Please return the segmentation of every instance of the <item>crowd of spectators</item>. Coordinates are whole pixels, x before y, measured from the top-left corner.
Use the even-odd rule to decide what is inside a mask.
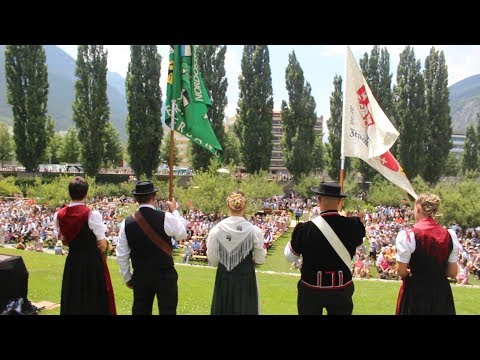
[[[403,204],[398,207],[377,206],[374,211],[357,211],[347,214],[360,216],[365,225],[366,233],[364,244],[358,247],[352,266],[353,275],[358,278],[369,278],[373,276],[371,269],[375,269],[379,279],[391,280],[398,279],[395,268],[395,239],[400,230],[414,226],[414,216],[412,210],[408,205]],[[20,249],[42,252],[47,249],[56,254],[64,254],[69,250],[63,247],[53,226],[53,216],[56,209],[37,203],[32,199],[15,197],[0,199],[0,247],[6,245]],[[264,238],[264,246],[268,251],[277,239],[290,227],[293,217],[298,221],[307,221],[319,215],[319,210],[316,206],[314,198],[305,199],[294,194],[275,196],[261,201],[263,210],[249,216],[249,221],[261,228]],[[187,210],[182,213],[187,222],[187,238],[179,243],[172,238],[173,247],[185,253],[183,261],[188,262],[194,256],[206,259],[206,239],[211,228],[224,218],[223,213],[207,214],[199,210]],[[456,232],[462,249],[458,258],[459,272],[455,280],[458,284],[469,285],[472,275],[480,281],[480,227],[471,227],[464,229],[454,223],[451,228]],[[119,227],[122,220],[135,206],[131,197],[94,198],[89,204],[92,208],[100,211],[107,226],[107,238],[109,255],[114,255],[119,236]],[[166,202],[160,201],[158,207],[163,208]],[[292,268],[298,268],[302,264],[292,264]]]

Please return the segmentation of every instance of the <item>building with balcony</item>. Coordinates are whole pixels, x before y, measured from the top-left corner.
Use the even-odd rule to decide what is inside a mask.
[[[466,136],[465,134],[452,134],[452,147],[449,151],[455,154],[455,155],[459,157],[463,155],[464,147]]]

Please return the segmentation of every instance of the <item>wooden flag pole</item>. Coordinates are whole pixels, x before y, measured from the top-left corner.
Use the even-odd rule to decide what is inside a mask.
[[[342,116],[342,123],[341,144],[340,159],[341,163],[340,170],[339,182],[342,193],[344,189],[345,167],[344,142],[344,133],[346,130],[345,126],[346,116],[346,92],[347,86],[346,88],[347,78],[347,65],[348,49],[349,49],[348,45],[346,50],[347,54],[346,60],[344,64],[344,75],[345,73],[343,84],[342,83],[343,91]],[[343,207],[343,197],[339,204],[339,211],[342,211]]]
[[[173,173],[174,151],[174,125],[175,121],[176,105],[176,100],[172,99],[171,105],[172,107],[171,112],[172,110],[171,119],[170,144],[169,151],[169,201],[172,201],[173,195]]]
[[[341,159],[340,178],[339,184],[340,183],[341,192],[343,192],[344,186],[344,168],[345,158],[342,154]],[[341,211],[343,208],[343,199],[342,199],[339,204],[339,209],[337,210]]]

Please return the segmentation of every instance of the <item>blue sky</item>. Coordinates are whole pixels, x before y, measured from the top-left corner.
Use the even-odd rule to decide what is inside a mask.
[[[333,87],[333,79],[336,73],[344,77],[346,45],[269,45],[274,101],[274,109],[279,111],[282,100],[288,100],[288,94],[285,88],[285,69],[288,63],[288,56],[294,49],[298,60],[304,72],[305,79],[311,84],[312,90],[317,106],[317,116],[323,115],[326,120],[329,116],[329,100]],[[414,46],[416,58],[421,60],[423,66],[425,58],[433,46],[438,50],[444,50],[449,73],[449,86],[469,76],[480,74],[480,45],[412,45]],[[225,65],[229,85],[227,90],[228,102],[226,113],[229,117],[235,115],[238,98],[238,77],[241,72],[241,60],[243,45],[228,45]],[[106,45],[108,52],[108,70],[119,73],[122,77],[126,76],[130,55],[130,45]],[[395,74],[399,59],[399,55],[406,45],[380,45],[382,48],[386,46],[390,54],[391,66],[391,71],[394,75],[393,82],[395,84]],[[168,45],[158,45],[158,51],[163,56],[162,65],[161,84],[164,97],[165,93],[168,53]],[[352,45],[351,48],[357,61],[363,56],[364,52],[370,52],[374,45]],[[77,45],[57,45],[76,59]]]

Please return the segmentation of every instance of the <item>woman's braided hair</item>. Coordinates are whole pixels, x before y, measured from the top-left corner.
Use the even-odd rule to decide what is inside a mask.
[[[244,209],[245,207],[246,201],[246,197],[244,193],[240,191],[233,191],[227,198],[227,206],[231,211],[238,212]]]
[[[425,214],[426,215],[433,218],[437,212],[439,208],[440,203],[440,199],[438,195],[430,193],[426,193],[419,195],[419,196],[416,201],[416,203],[420,205],[422,209]]]

